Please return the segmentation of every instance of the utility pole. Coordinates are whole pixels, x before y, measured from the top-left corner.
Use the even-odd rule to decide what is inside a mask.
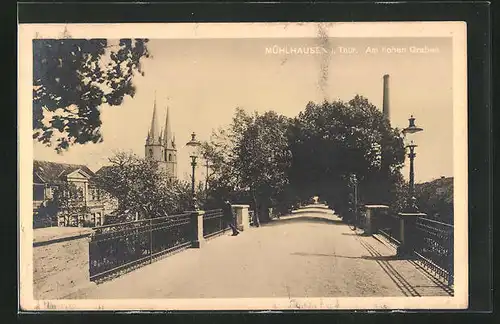
[[[208,189],[208,185],[209,171],[209,162],[210,161],[206,160],[206,165],[205,163],[206,169],[206,174],[205,189],[206,190]]]
[[[205,192],[206,198],[208,201],[208,189],[209,173],[209,169],[211,165],[210,164],[208,159],[204,160],[206,161],[205,168],[206,166],[206,171],[205,188]]]

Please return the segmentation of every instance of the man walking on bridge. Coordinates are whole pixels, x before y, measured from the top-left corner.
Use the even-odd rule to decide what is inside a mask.
[[[225,220],[233,232],[232,236],[235,236],[239,234],[239,232],[236,227],[235,223],[235,219],[231,203],[226,199],[224,203],[224,210],[223,208],[224,216]]]

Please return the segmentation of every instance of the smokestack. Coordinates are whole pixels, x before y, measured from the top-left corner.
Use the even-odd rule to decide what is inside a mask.
[[[387,74],[383,76],[383,113],[384,117],[390,120],[389,95],[389,75]]]

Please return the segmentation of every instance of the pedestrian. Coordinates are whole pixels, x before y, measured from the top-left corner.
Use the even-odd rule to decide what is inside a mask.
[[[236,227],[235,223],[235,219],[233,211],[232,206],[229,200],[226,199],[224,202],[224,216],[225,220],[229,226],[232,230],[232,236],[235,236],[239,234],[239,232]]]

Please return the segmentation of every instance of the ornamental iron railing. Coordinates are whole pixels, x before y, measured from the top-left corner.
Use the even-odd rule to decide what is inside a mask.
[[[223,210],[221,209],[211,210],[205,211],[203,218],[203,234],[204,238],[208,238],[216,236],[224,233],[228,229],[228,225],[224,217]]]
[[[160,257],[167,254],[190,246],[192,241],[193,226],[189,212],[177,215],[134,221],[110,225],[101,226],[93,228],[94,232],[91,236],[89,244],[89,271],[91,281],[97,281],[127,272],[145,264],[151,263]]]
[[[400,218],[396,215],[392,213],[387,213],[382,217],[378,217],[373,220],[373,224],[374,228],[378,229],[378,233],[379,232],[387,238],[393,243],[397,245],[401,244],[401,225]]]
[[[454,228],[452,225],[436,221],[422,217],[418,217],[415,225],[414,242],[414,251],[420,258],[425,266],[443,278],[447,279],[448,285],[452,285],[454,280],[454,266],[453,249],[454,239],[453,232]]]
[[[248,213],[249,220],[249,224],[250,226],[254,226],[254,218],[255,214],[254,210],[249,210]]]

